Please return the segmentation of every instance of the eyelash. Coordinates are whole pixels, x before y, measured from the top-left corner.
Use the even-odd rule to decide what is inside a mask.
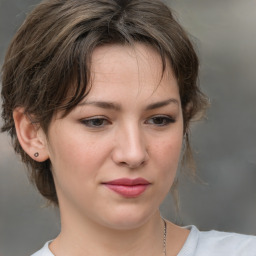
[[[157,115],[159,116],[154,116],[148,119],[147,119],[145,123],[150,125],[154,125],[158,127],[162,127],[167,126],[172,123],[175,123],[176,120],[173,118],[169,116],[161,115]],[[90,128],[102,128],[107,125],[111,124],[111,122],[107,119],[103,117],[91,117],[93,118],[89,118],[81,120],[82,123],[86,126]]]
[[[146,123],[152,125],[150,124],[155,125],[158,127],[161,127],[166,126],[172,123],[175,123],[176,120],[173,117],[164,115],[156,115],[158,116],[154,116],[148,119]],[[154,121],[163,121],[159,123],[159,122],[154,123]]]
[[[81,120],[82,123],[86,126],[90,128],[101,128],[105,126],[105,125],[109,125],[110,123],[111,122],[106,119],[107,118],[101,117],[91,117],[93,118],[89,118]],[[95,123],[93,125],[93,121],[94,122],[101,122],[95,125]]]

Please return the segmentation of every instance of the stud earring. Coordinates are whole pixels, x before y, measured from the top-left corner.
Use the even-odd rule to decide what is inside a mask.
[[[37,152],[33,154],[35,155],[33,156],[38,157],[39,155],[39,153]]]

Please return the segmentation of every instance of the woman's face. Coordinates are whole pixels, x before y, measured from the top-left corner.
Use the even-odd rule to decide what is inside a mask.
[[[160,204],[168,192],[173,182],[178,164],[183,136],[183,120],[179,92],[176,80],[169,65],[161,80],[162,70],[162,63],[159,55],[150,47],[137,43],[134,48],[118,45],[111,45],[99,47],[92,53],[92,87],[87,97],[70,113],[66,117],[54,119],[49,128],[47,151],[52,164],[53,173],[62,217],[67,221],[75,221],[82,219],[86,222],[93,222],[109,227],[121,229],[133,228],[146,221],[157,211]]]

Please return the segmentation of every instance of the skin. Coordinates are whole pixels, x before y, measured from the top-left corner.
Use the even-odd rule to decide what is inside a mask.
[[[39,155],[38,162],[50,157],[60,209],[62,228],[58,237],[50,244],[50,248],[54,255],[149,255],[161,255],[163,247],[163,223],[160,217],[159,206],[170,189],[175,176],[179,160],[183,137],[183,118],[177,81],[169,65],[161,79],[162,65],[160,57],[151,47],[140,44],[136,44],[134,48],[118,45],[109,45],[96,48],[92,56],[92,88],[84,101],[80,104],[64,118],[60,118],[62,113],[58,113],[50,125],[47,138],[39,128],[34,138],[40,141]],[[132,179],[142,177],[150,183],[142,194],[133,198],[127,198],[109,189],[104,183],[113,180],[121,178],[128,178]],[[189,231],[168,223],[167,251],[169,255],[177,255],[187,237]],[[24,146],[32,158],[36,148]],[[22,119],[21,110],[17,110],[16,120]]]

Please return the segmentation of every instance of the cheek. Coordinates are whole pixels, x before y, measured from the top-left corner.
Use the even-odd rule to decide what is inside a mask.
[[[56,139],[52,141],[53,145],[54,145],[51,150],[51,160],[53,173],[55,184],[57,190],[58,196],[62,201],[64,197],[65,198],[70,198],[70,200],[74,200],[74,194],[81,198],[85,197],[88,192],[85,188],[91,187],[94,181],[97,177],[97,169],[99,165],[100,160],[97,156],[97,148],[95,144],[83,143],[83,140],[72,137],[61,141]]]
[[[153,146],[152,149],[154,152],[153,154],[155,154],[159,157],[158,158],[163,160],[164,161],[172,161],[176,162],[174,160],[179,158],[180,153],[182,146],[182,138],[183,140],[182,134],[178,134],[175,136],[166,136],[161,140],[158,141],[151,146]]]
[[[182,135],[177,134],[177,136],[168,138],[168,137],[164,140],[158,142],[160,143],[154,144],[154,145],[152,149],[152,155],[154,155],[157,166],[158,169],[162,171],[162,173],[170,178],[174,177],[176,173],[178,166],[180,158],[180,154],[182,146]]]
[[[86,135],[83,133],[77,131],[72,133],[68,132],[60,132],[53,135],[50,143],[50,159],[52,163],[54,173],[59,178],[70,179],[70,181],[74,179],[80,180],[86,176],[93,176],[97,174],[97,170],[106,158],[108,154],[109,150],[109,143],[104,143],[104,139],[99,142],[95,137]]]

